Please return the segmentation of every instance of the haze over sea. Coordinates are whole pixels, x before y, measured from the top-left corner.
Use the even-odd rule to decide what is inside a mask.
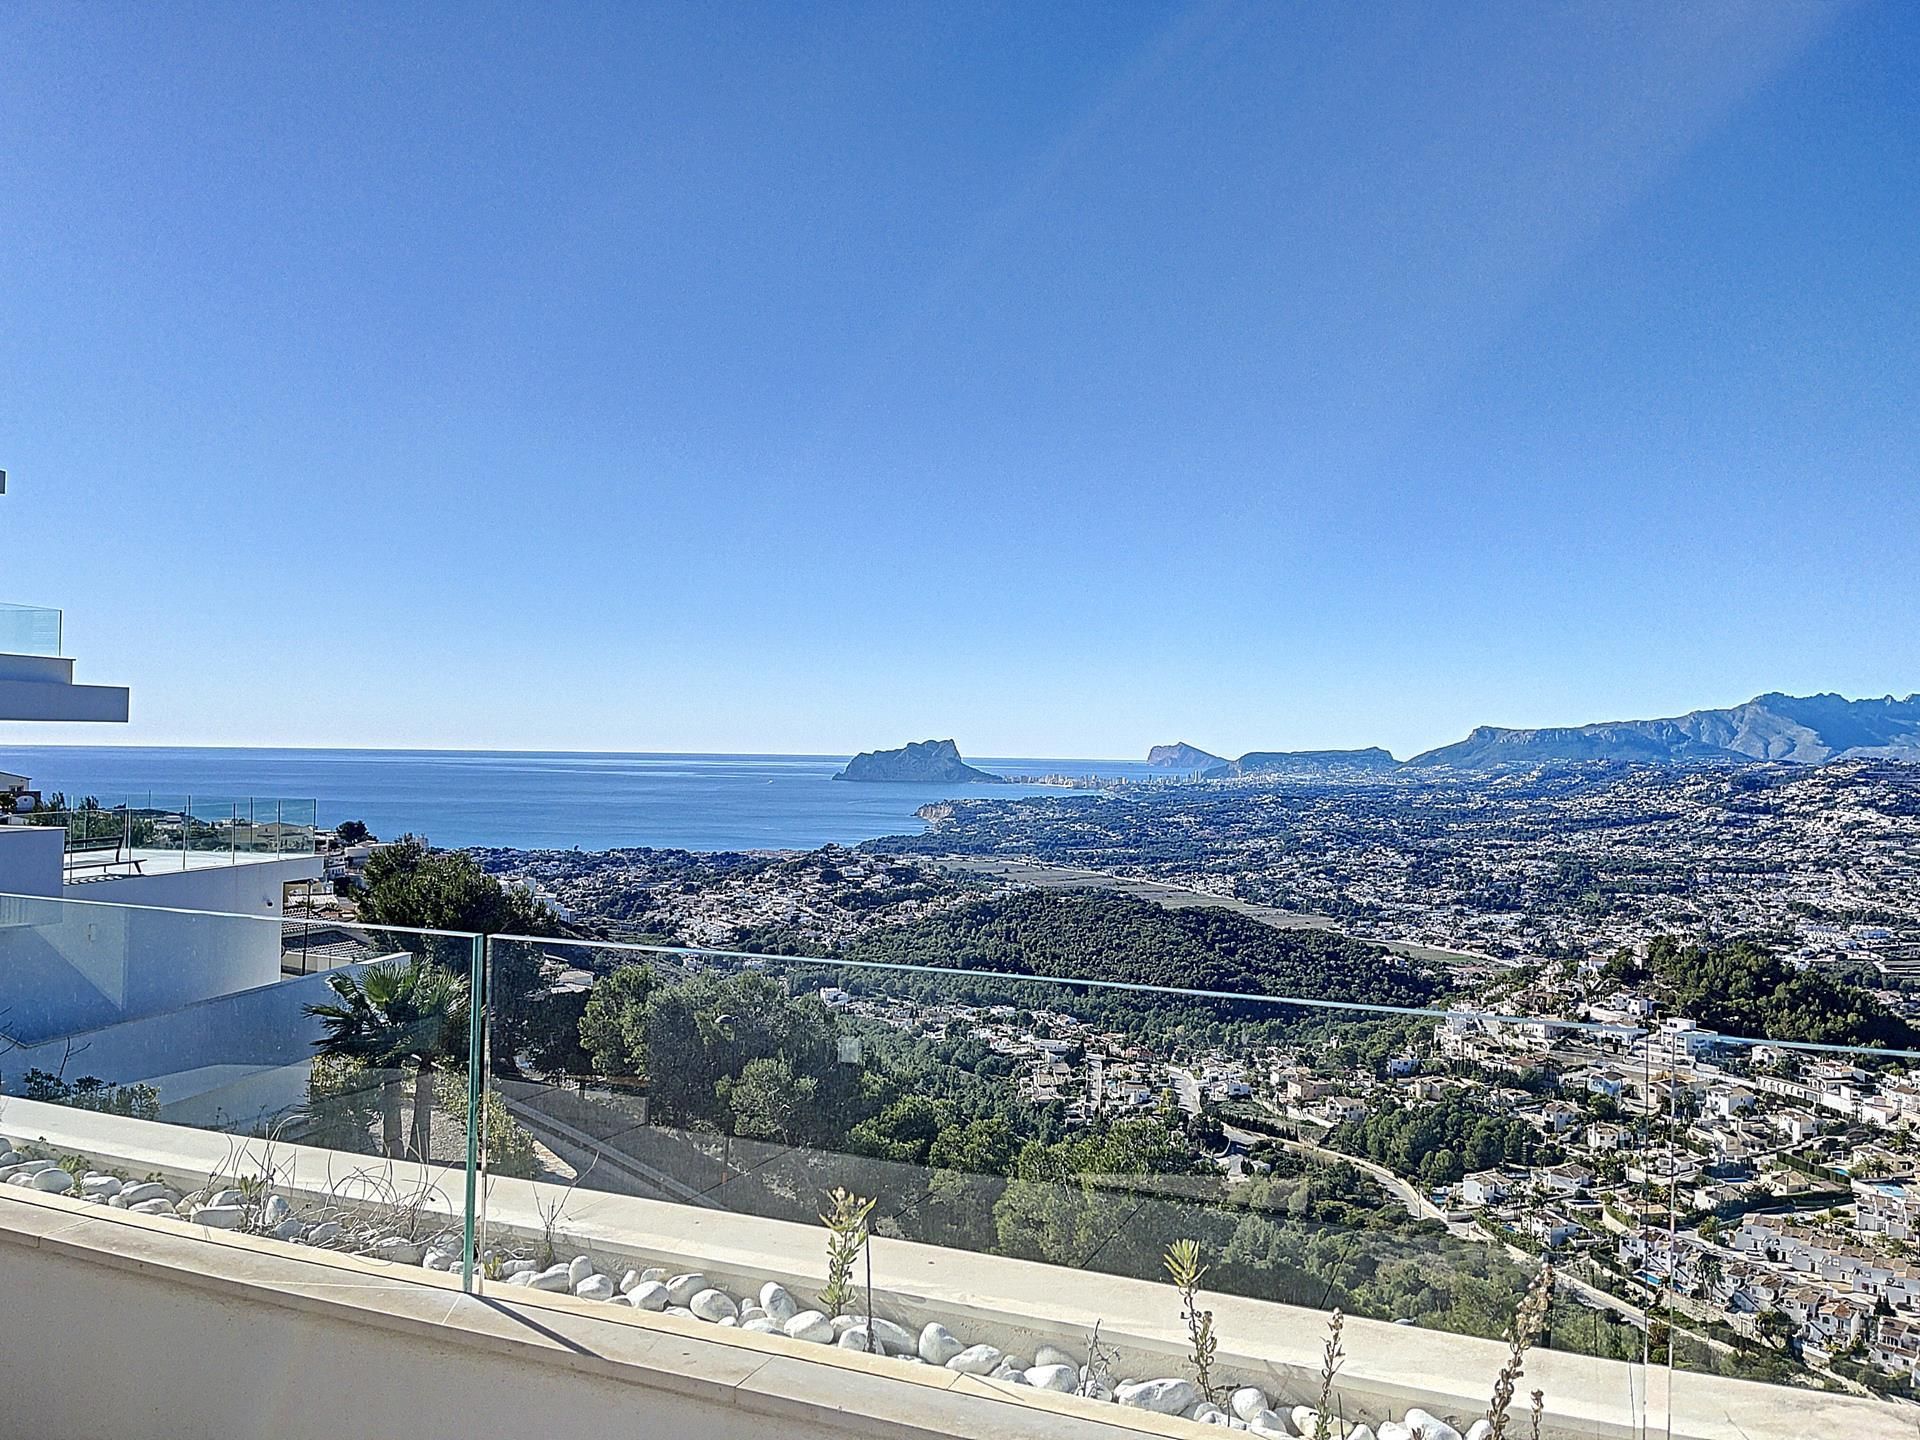
[[[837,783],[831,779],[848,758],[813,756],[127,747],[14,747],[0,748],[0,769],[27,775],[42,792],[62,791],[73,801],[92,795],[106,805],[166,799],[245,796],[317,800],[322,826],[359,818],[383,839],[413,831],[446,848],[475,845],[597,849],[639,846],[704,850],[809,848],[924,830],[914,811],[932,801],[961,797],[998,798],[1052,792],[1029,786],[951,786]],[[1143,778],[1167,776],[1138,761],[968,758],[995,773]]]

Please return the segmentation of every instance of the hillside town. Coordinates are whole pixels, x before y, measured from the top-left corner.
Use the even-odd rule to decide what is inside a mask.
[[[872,843],[891,855],[1017,856],[1164,882],[1333,921],[1349,934],[1501,958],[1582,954],[1663,934],[1766,934],[1816,964],[1857,959],[1912,974],[1920,962],[1920,764],[1853,759],[1824,766],[1565,764],[1490,776],[1440,771],[1312,778],[1253,778],[1131,788],[1106,795],[951,802],[933,812],[930,833]]]
[[[1307,1043],[1254,1049],[1157,1047],[1057,1009],[915,1001],[875,991],[822,990],[822,1001],[856,1021],[927,1034],[964,1032],[1010,1063],[1017,1095],[1077,1128],[1131,1114],[1181,1111],[1220,1120],[1218,1164],[1232,1182],[1259,1174],[1263,1145],[1355,1160],[1420,1217],[1487,1244],[1553,1256],[1570,1294],[1658,1331],[1666,1325],[1720,1347],[1785,1345],[1817,1372],[1871,1375],[1882,1388],[1910,1384],[1920,1361],[1920,1181],[1914,1178],[1920,1078],[1882,1061],[1735,1039],[1661,1010],[1653,996],[1610,988],[1598,964],[1569,967],[1560,994],[1567,1019],[1502,1018],[1482,1009],[1456,1008],[1371,1065],[1346,1063],[1350,1042],[1373,1020],[1355,1014]],[[1356,1139],[1368,1116],[1431,1112],[1450,1103],[1530,1132],[1529,1153],[1434,1150],[1387,1165],[1370,1163]]]

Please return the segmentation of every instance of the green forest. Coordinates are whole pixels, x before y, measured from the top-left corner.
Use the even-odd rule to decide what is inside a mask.
[[[1429,1004],[1443,988],[1434,976],[1374,945],[1311,929],[1280,929],[1226,909],[1171,909],[1112,892],[1030,890],[939,913],[918,923],[871,930],[840,952],[839,958],[1000,972],[1058,979],[1091,978],[1132,984],[1256,996],[1284,996],[1410,1006]]]
[[[1904,1019],[1888,1010],[1869,989],[1817,969],[1797,970],[1765,946],[1746,939],[1715,947],[1688,944],[1664,935],[1650,943],[1644,964],[1625,952],[1609,963],[1615,974],[1630,983],[1650,980],[1675,1012],[1728,1034],[1810,1043],[1910,1049],[1920,1047],[1920,1033]]]

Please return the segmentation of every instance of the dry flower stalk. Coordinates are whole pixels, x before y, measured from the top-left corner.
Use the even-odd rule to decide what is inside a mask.
[[[1522,1301],[1508,1330],[1509,1359],[1498,1375],[1487,1418],[1490,1424],[1489,1440],[1504,1440],[1509,1411],[1516,1391],[1517,1381],[1524,1375],[1524,1357],[1544,1327],[1550,1307],[1553,1287],[1553,1269],[1550,1262],[1543,1262],[1541,1269]]]

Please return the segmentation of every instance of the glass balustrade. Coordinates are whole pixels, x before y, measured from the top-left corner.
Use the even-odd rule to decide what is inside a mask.
[[[1907,1431],[1920,1272],[1908,1265],[1920,1204],[1911,1176],[1914,1054],[1732,1037],[1676,1022],[1607,1023],[1459,1007],[1438,978],[1355,948],[1344,966],[1288,977],[1312,994],[1230,993],[1030,975],[948,965],[402,930],[337,919],[234,916],[8,895],[0,912],[0,1185],[145,1216],[145,1222],[393,1263],[508,1302],[560,1305],[616,1323],[692,1324],[802,1354],[854,1351],[904,1378],[929,1365],[1013,1400],[1042,1389],[1274,1434],[1328,1434],[1466,1436],[1505,1404],[1511,1434],[1554,1436],[1890,1435]]]
[[[65,829],[65,867],[71,880],[148,874],[251,860],[315,854],[318,835],[317,802],[311,799],[172,797],[151,797],[110,807],[43,809],[7,814],[0,823]]]
[[[62,611],[55,609],[0,602],[0,654],[58,657],[62,651]]]

